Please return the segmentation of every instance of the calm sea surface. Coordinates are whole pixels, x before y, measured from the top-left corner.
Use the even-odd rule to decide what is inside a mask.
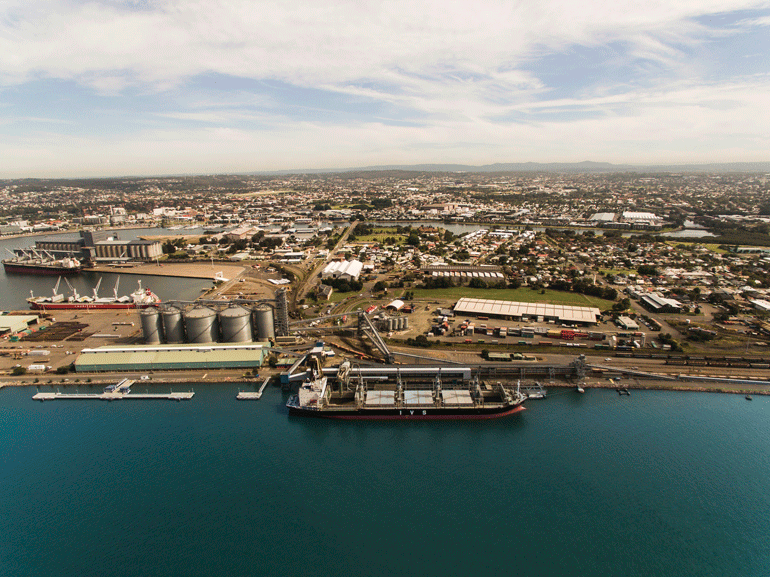
[[[751,403],[736,395],[638,392],[624,398],[611,391],[558,392],[519,415],[485,423],[358,423],[289,418],[283,406],[285,395],[271,388],[259,402],[236,402],[237,385],[198,386],[190,402],[32,402],[33,388],[0,389],[0,576],[7,576],[383,575],[767,576],[770,569],[770,401],[760,396]]]

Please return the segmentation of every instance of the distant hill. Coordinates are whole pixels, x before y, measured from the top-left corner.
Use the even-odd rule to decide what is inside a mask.
[[[471,172],[486,173],[490,172],[555,173],[622,173],[626,172],[649,173],[757,173],[770,172],[770,162],[754,162],[669,165],[644,165],[614,164],[603,162],[584,161],[577,163],[538,163],[534,162],[518,163],[498,163],[485,165],[439,164],[393,165],[370,166],[351,168],[325,169],[304,169],[254,172],[250,174],[309,174],[396,171],[423,172]]]

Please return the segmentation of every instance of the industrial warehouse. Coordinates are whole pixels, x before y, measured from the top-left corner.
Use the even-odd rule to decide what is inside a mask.
[[[83,349],[82,353],[74,363],[76,372],[137,371],[166,370],[220,369],[235,368],[259,368],[270,351],[270,342],[260,343],[236,344],[220,343],[180,345],[108,346],[90,349]]]
[[[601,314],[599,308],[537,303],[530,303],[496,300],[469,298],[460,298],[454,307],[455,314],[482,316],[518,321],[527,320],[541,322],[553,321],[558,322],[577,323],[584,326],[595,325]]]

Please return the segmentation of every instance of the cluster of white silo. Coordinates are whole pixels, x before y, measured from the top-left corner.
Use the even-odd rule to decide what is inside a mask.
[[[166,306],[161,309],[151,307],[140,311],[141,323],[145,343],[149,344],[190,342],[201,344],[219,342],[227,342],[236,343],[267,340],[275,337],[273,308],[268,305],[258,305],[254,309],[238,305],[233,305],[218,311],[204,305],[198,305],[184,311],[173,306]]]
[[[390,332],[406,330],[408,327],[408,319],[404,316],[383,316],[380,320],[380,330]]]

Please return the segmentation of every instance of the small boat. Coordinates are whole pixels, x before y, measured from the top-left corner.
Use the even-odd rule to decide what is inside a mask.
[[[753,400],[751,396],[747,395],[745,397],[746,400],[751,401]]]

